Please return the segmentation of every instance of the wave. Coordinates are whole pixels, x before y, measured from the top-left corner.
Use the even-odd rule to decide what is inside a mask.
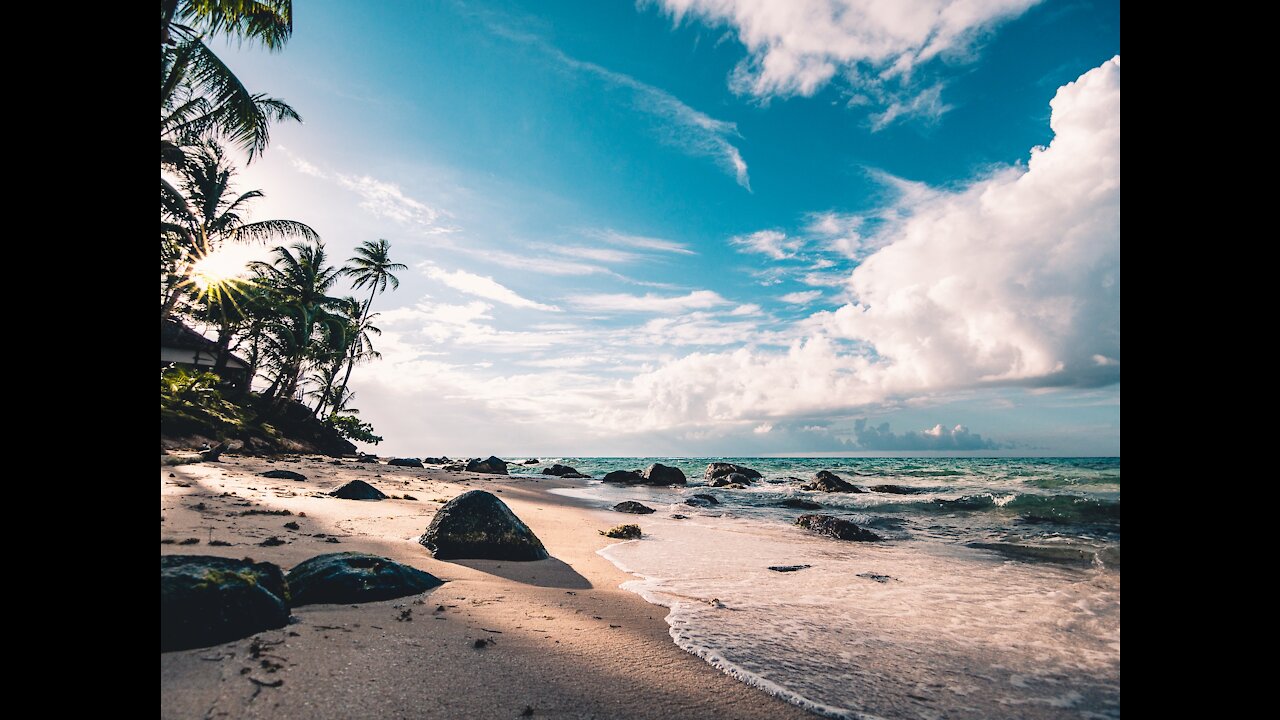
[[[1114,501],[1070,495],[1008,494],[983,493],[952,499],[939,499],[915,502],[882,504],[874,508],[876,512],[918,512],[925,513],[992,512],[1015,516],[1022,521],[1061,524],[1096,523],[1120,523],[1120,500]]]

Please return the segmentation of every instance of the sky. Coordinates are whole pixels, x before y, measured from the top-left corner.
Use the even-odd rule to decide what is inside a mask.
[[[306,0],[296,3],[294,36],[283,53],[221,45],[218,50],[250,89],[290,101],[305,121],[273,127],[271,148],[237,177],[239,190],[263,189],[251,219],[286,218],[310,223],[339,260],[363,241],[387,238],[403,270],[400,289],[374,300],[382,360],[358,367],[351,381],[360,413],[385,439],[377,451],[402,455],[701,456],[948,454],[969,455],[1120,455],[1119,3],[1063,0],[644,0],[632,2],[430,0],[370,3]]]

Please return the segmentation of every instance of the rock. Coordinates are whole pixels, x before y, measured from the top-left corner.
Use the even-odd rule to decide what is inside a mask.
[[[619,512],[637,514],[650,514],[656,512],[653,508],[648,507],[638,502],[632,501],[624,501],[613,506],[613,510]]]
[[[822,470],[815,475],[813,481],[805,485],[800,489],[811,491],[853,493],[861,493],[865,491],[845,481],[833,472]]]
[[[821,504],[800,498],[786,498],[779,503],[780,506],[792,508],[809,510],[822,508]]]
[[[723,486],[726,489],[746,489],[747,486],[741,483],[734,482]]]
[[[754,479],[759,479],[763,476],[756,470],[730,463],[715,462],[708,465],[704,474],[704,480],[711,481],[721,477],[736,473],[745,477],[739,480],[729,480],[726,482],[738,482],[742,484],[748,484]]]
[[[648,484],[659,485],[686,484],[687,480],[683,472],[678,468],[664,465],[660,463],[653,463],[643,471],[642,476]]]
[[[420,537],[419,542],[430,550],[436,559],[445,560],[471,558],[524,561],[547,559],[549,555],[536,535],[495,495],[479,490],[472,490],[454,498],[439,509],[425,533]]]
[[[366,482],[357,479],[347,483],[330,493],[334,497],[345,499],[360,500],[379,500],[386,499],[387,496]]]
[[[637,484],[643,484],[645,481],[644,477],[638,472],[626,470],[611,471],[603,477],[603,482],[612,483]]]
[[[468,461],[466,465],[466,471],[470,472],[490,474],[508,475],[507,464],[502,460],[494,456],[491,456],[485,460],[473,459]]]
[[[781,572],[793,572],[809,568],[812,566],[807,564],[800,565],[776,566],[769,566],[768,569],[772,571]]]
[[[542,474],[547,475],[563,476],[569,474],[579,475],[578,471],[575,468],[557,463],[542,470]]]
[[[341,552],[316,556],[298,564],[286,575],[294,607],[320,603],[360,603],[391,599],[419,593],[441,585],[443,581],[430,574],[379,556],[355,552]]]
[[[210,447],[206,446],[201,448],[199,454],[202,461],[207,462],[220,462],[220,455],[228,449],[228,444],[224,442],[220,442]]]
[[[302,481],[306,480],[307,476],[297,472],[285,470],[271,470],[266,472],[260,473],[260,476],[273,479],[280,479]]]
[[[706,506],[719,504],[718,499],[709,494],[696,494],[685,500],[685,504],[695,506]]]
[[[707,485],[713,487],[718,487],[733,486],[740,489],[751,483],[752,479],[741,473],[728,473],[730,474],[720,476],[707,481]]]
[[[811,514],[801,515],[795,523],[816,533],[839,539],[853,541],[882,541],[882,537],[870,531],[862,529],[850,521],[827,515]]]
[[[689,517],[688,516],[681,514],[673,514],[669,516],[673,519],[686,519]]]
[[[887,484],[883,485],[876,485],[869,488],[871,491],[884,493],[897,494],[920,494],[929,492],[930,490],[923,488],[918,488],[898,485]]]
[[[392,458],[386,463],[390,466],[414,467],[421,468],[425,466],[420,458]]]
[[[421,459],[424,465],[426,464],[437,465],[443,465],[448,463],[451,461],[446,457],[425,457]]]
[[[538,458],[531,458],[526,460],[521,464],[526,465],[535,465],[541,462]]]
[[[637,539],[642,537],[642,533],[641,529],[638,525],[630,524],[625,524],[613,528],[607,531],[599,531],[600,534],[611,538],[624,539]]]
[[[370,454],[364,454],[362,453],[357,456],[356,462],[361,463],[378,463],[378,456]]]
[[[214,645],[245,637],[261,631],[286,626],[289,616],[287,586],[281,569],[273,564],[206,556],[170,555],[161,557],[161,652]]]
[[[569,472],[571,473],[566,473],[560,476],[561,478],[572,479],[590,479],[592,476],[576,472]]]
[[[452,472],[461,472],[465,470],[465,465],[461,464],[447,464],[443,466],[444,470]]]
[[[897,579],[887,575],[870,572],[866,572],[855,575],[858,577],[865,578],[883,584],[895,579]]]

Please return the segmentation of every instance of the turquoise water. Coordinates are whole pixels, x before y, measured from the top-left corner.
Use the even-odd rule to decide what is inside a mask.
[[[840,718],[1091,718],[1119,716],[1120,612],[1120,464],[1118,458],[798,458],[546,458],[537,466],[511,466],[512,474],[535,474],[556,461],[598,478],[611,470],[640,469],[655,461],[681,468],[690,481],[687,487],[616,486],[586,479],[558,492],[604,510],[623,500],[637,500],[657,510],[653,515],[602,515],[605,522],[638,522],[645,537],[605,547],[601,554],[637,578],[622,586],[668,609],[672,640],[728,674],[817,713]],[[885,543],[846,542],[814,535],[794,525],[804,512],[844,517],[883,536]],[[708,488],[701,478],[708,463],[722,461],[754,468],[764,477],[745,489]],[[841,494],[802,491],[798,486],[824,468],[869,492]],[[821,510],[799,510],[778,506],[787,497],[821,503]],[[711,493],[720,503],[702,507],[685,503],[695,493]],[[809,566],[794,572],[772,572],[773,566]]]

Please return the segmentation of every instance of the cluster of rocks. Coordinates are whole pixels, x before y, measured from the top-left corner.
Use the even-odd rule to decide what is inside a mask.
[[[643,470],[623,470],[610,472],[603,477],[604,482],[632,485],[646,485],[663,486],[687,483],[687,479],[682,470],[659,463],[653,463]]]
[[[198,555],[161,555],[161,652],[214,645],[287,625],[293,607],[319,603],[362,603],[396,598],[421,593],[445,582],[428,573],[379,556],[353,552],[319,555],[296,565],[287,575],[276,564]]]

